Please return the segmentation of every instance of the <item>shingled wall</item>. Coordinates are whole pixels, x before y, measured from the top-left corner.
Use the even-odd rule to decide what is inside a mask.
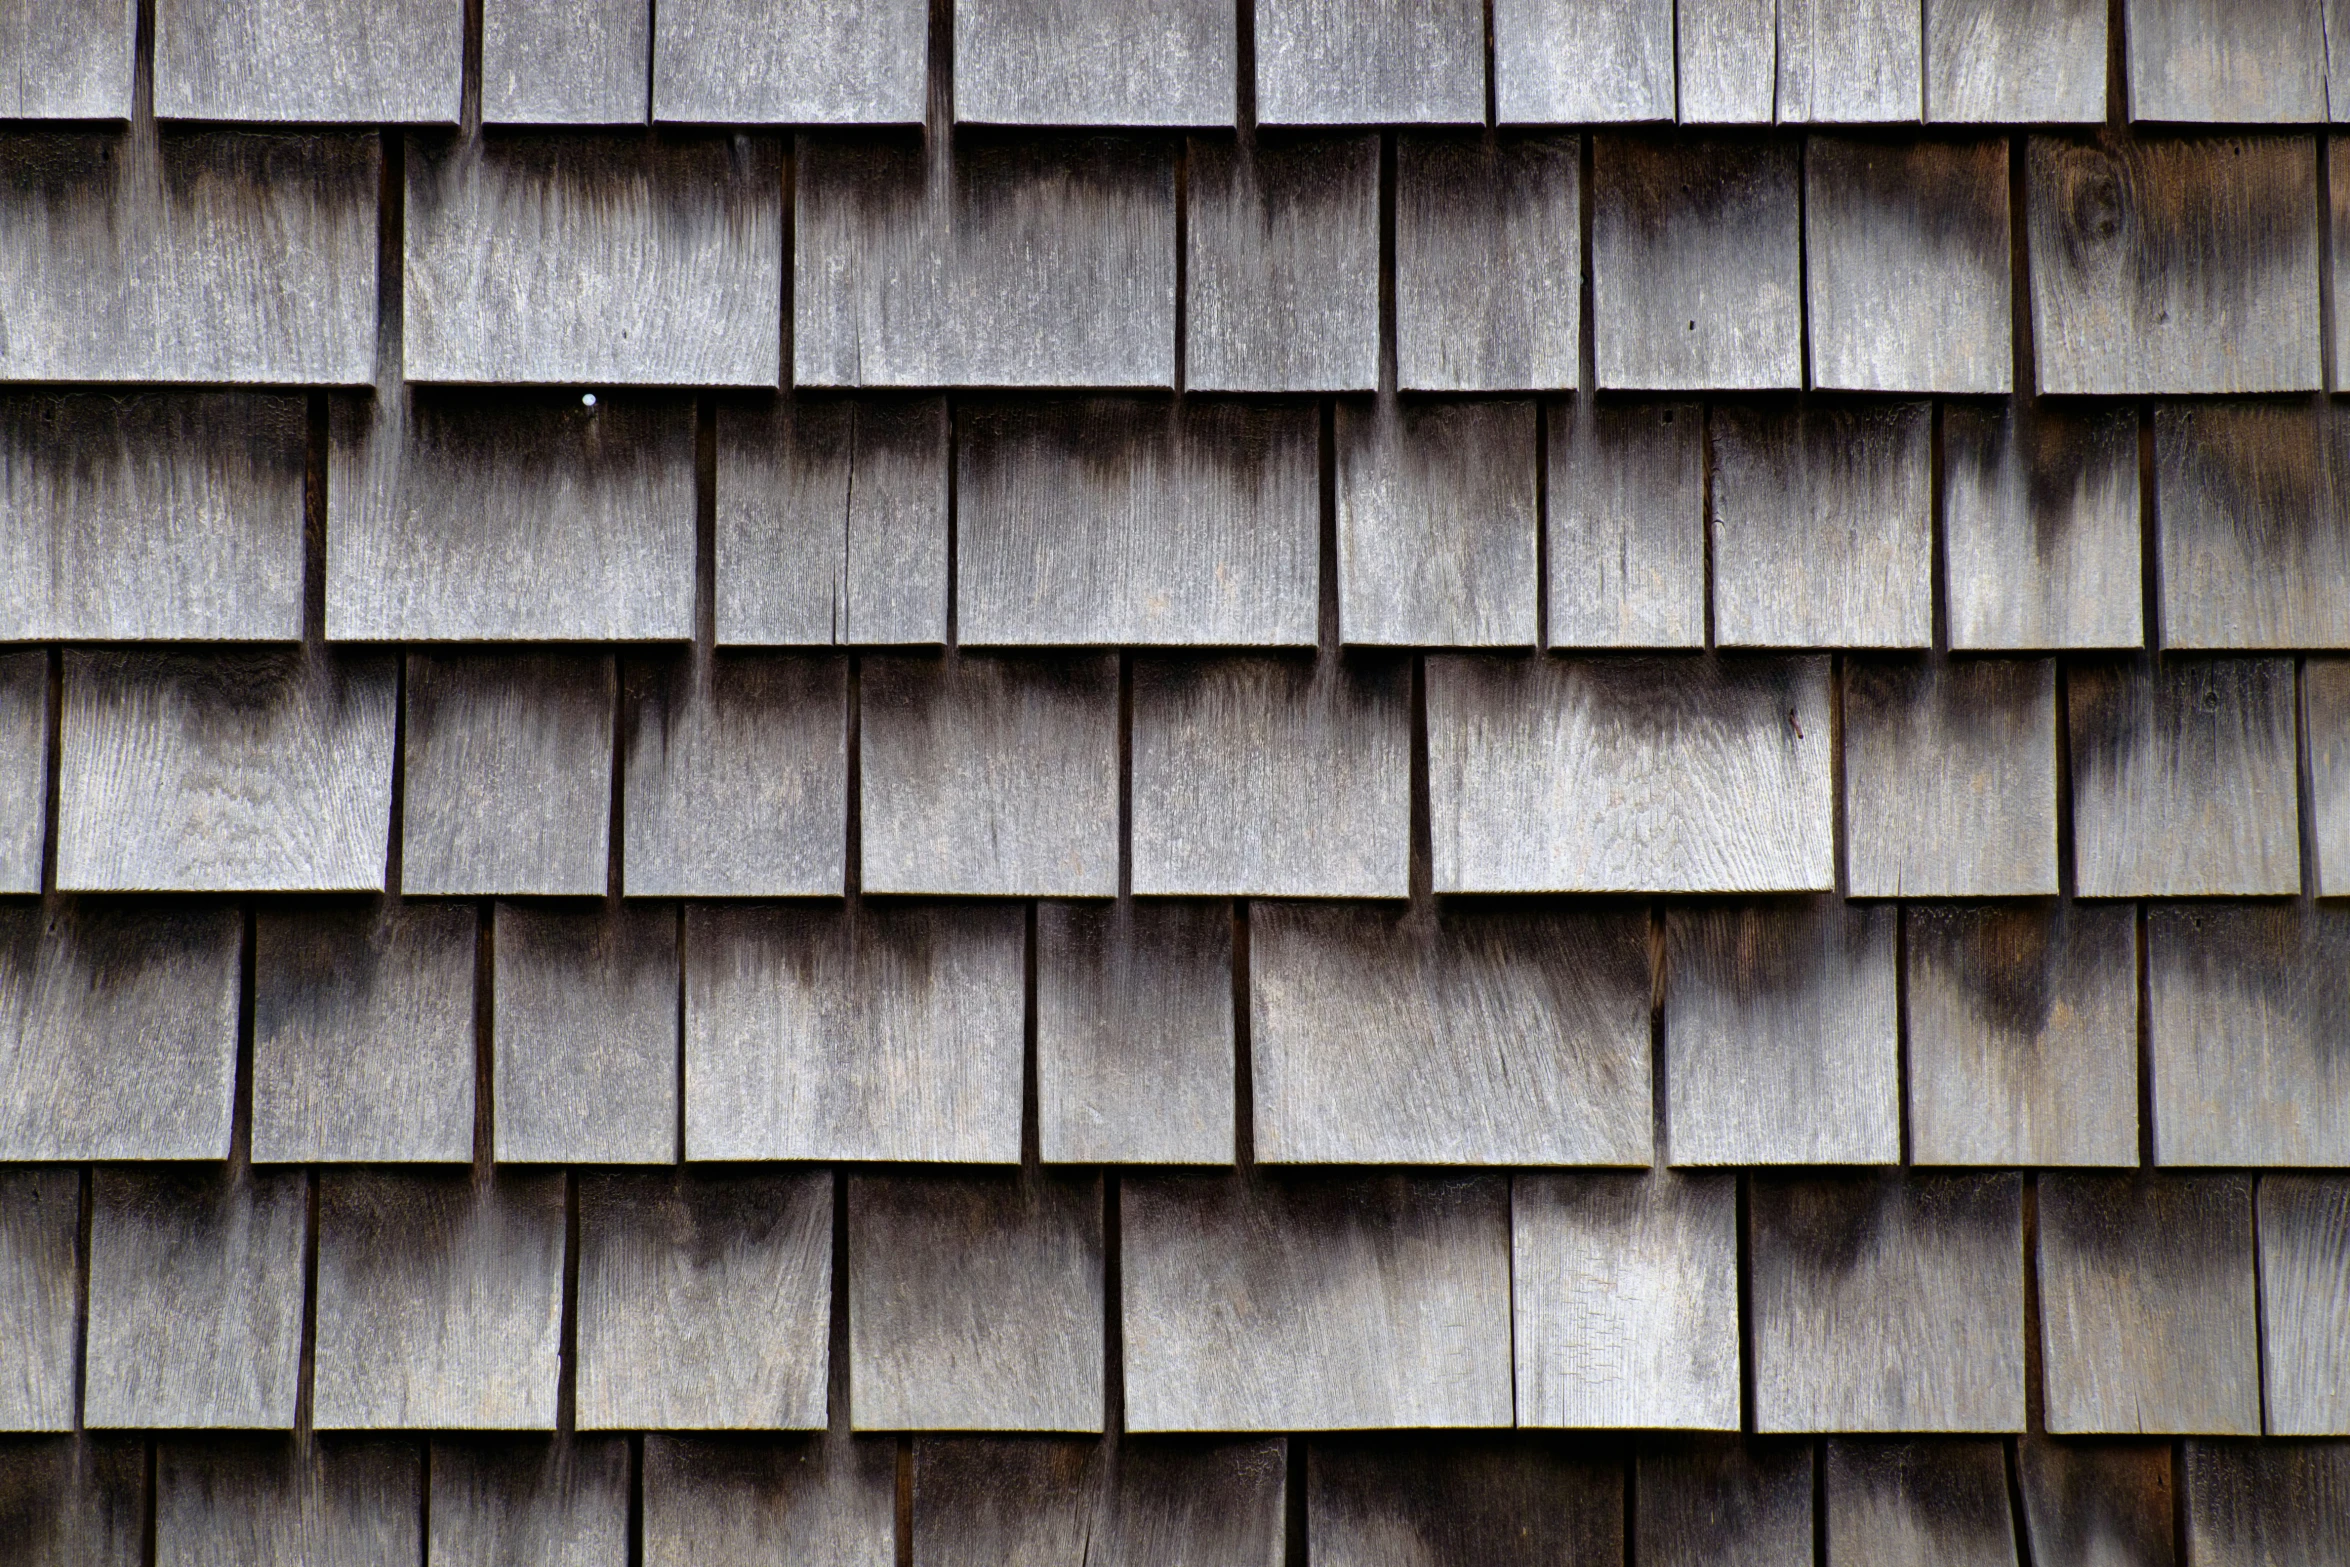
[[[0,1025],[0,1560],[38,1567],[1798,1567],[2346,1567],[2349,1554],[2350,1161],[2349,431],[2339,270],[2350,214],[2349,3],[2281,0],[0,0]]]

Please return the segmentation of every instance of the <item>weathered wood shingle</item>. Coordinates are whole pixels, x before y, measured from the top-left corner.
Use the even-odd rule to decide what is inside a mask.
[[[481,117],[484,124],[636,124],[645,121],[653,5],[647,0],[483,0],[481,16]]]
[[[1279,1440],[1234,1442],[1068,1441],[1039,1438],[919,1438],[913,1445],[911,1519],[914,1557],[932,1567],[990,1567],[1013,1561],[1028,1567],[1277,1567],[1283,1552],[1285,1483],[1290,1484],[1286,1445]]]
[[[1543,1562],[1588,1567],[1624,1560],[1624,1477],[1620,1467],[1595,1456],[1528,1444],[1469,1440],[1400,1446],[1386,1443],[1317,1441],[1307,1448],[1304,1508],[1310,1559],[1327,1567],[1380,1567],[1400,1559],[1431,1567],[1478,1567],[1482,1564]]]
[[[0,1430],[11,1432],[67,1432],[75,1428],[77,1399],[76,1318],[82,1268],[81,1173],[72,1169],[15,1170],[0,1176]]]
[[[2006,1567],[2018,1559],[2003,1455],[1998,1444],[1987,1442],[1860,1442],[1832,1440],[1824,1444],[1822,1471],[1825,1508],[1826,1567]]]
[[[679,926],[675,908],[658,904],[587,910],[501,902],[493,915],[493,1128],[495,1157],[503,1163],[667,1164],[679,1156]]]
[[[2130,115],[2135,122],[2320,123],[2327,118],[2327,29],[2319,0],[2126,0],[2124,33]]]
[[[1372,391],[1378,380],[1380,340],[1380,150],[1377,136],[1306,136],[1238,139],[1195,137],[1189,142],[1183,378],[1193,391]]]
[[[2192,1441],[2182,1444],[2186,1526],[2182,1555],[2198,1567],[2282,1567],[2288,1563],[2338,1563],[2350,1556],[2350,1445],[2337,1442],[2273,1442],[2259,1443]]]
[[[1675,35],[1680,121],[1691,125],[1768,124],[1774,119],[1777,39],[1776,0],[1676,0]]]
[[[1493,391],[1567,389],[1576,385],[1581,344],[1580,138],[1402,134],[1396,139],[1394,232],[1395,350],[1397,385],[1405,391]]]
[[[1781,124],[1913,123],[1922,117],[1922,7],[1917,0],[1777,0],[1776,115]]]
[[[137,0],[7,0],[0,4],[0,119],[129,119],[133,111],[134,42],[138,10]]]
[[[1478,0],[1250,0],[1254,7],[1257,114],[1265,125],[1384,123],[1481,123],[1485,117],[1485,17]]]
[[[1536,407],[1525,401],[1403,403],[1384,397],[1368,407],[1345,403],[1335,414],[1340,635],[1350,645],[1423,646],[1532,646],[1538,634]]]
[[[2339,1176],[2269,1175],[2262,1179],[2256,1196],[2260,1269],[2265,1423],[2268,1430],[2281,1435],[2350,1435],[2350,1183]]]
[[[2137,418],[2131,410],[2015,399],[1999,404],[1949,403],[1942,406],[1942,527],[1948,642],[1953,650],[1984,651],[2139,647],[2144,639]]]
[[[1634,1498],[1639,1567],[1703,1567],[1730,1563],[1737,1567],[1801,1567],[1815,1560],[1813,1507],[1816,1462],[1810,1444],[1730,1439],[1644,1444],[1635,1461]]]
[[[1651,648],[1703,646],[1706,620],[1704,435],[1702,410],[1694,404],[1598,405],[1594,398],[1551,405],[1547,434],[1545,646],[1556,648]]]
[[[302,1563],[304,1567],[371,1567],[378,1562],[419,1560],[423,1550],[423,1454],[410,1440],[291,1437],[165,1441],[155,1445],[154,1541],[157,1567],[227,1567],[231,1563]]]
[[[43,651],[0,654],[0,893],[27,893],[41,890],[47,829],[50,762],[50,657]]]
[[[298,122],[374,121],[451,124],[458,119],[465,18],[463,0],[156,0],[153,10],[155,113],[165,118]]]
[[[2108,4],[2103,0],[1924,0],[1925,118],[1937,122],[2054,124],[2103,122],[2106,114]]]
[[[897,1452],[894,1438],[852,1439],[843,1431],[820,1439],[759,1442],[646,1434],[642,1446],[642,1534],[644,1567],[760,1567],[796,1552],[842,1567],[893,1567]]]
[[[630,1531],[630,1443],[618,1437],[566,1436],[434,1441],[428,1458],[428,1562],[500,1563],[559,1562],[565,1567],[614,1567],[627,1561]]]
[[[954,11],[955,115],[959,122],[1001,125],[1088,126],[1204,126],[1233,123],[1237,88],[1237,23],[1235,7],[1221,0],[966,0]]]
[[[2156,541],[2160,564],[2159,622],[2165,647],[2220,650],[2350,646],[2350,422],[2329,406],[2260,402],[2163,403],[2153,416]]]
[[[1673,120],[1676,102],[1674,0],[1608,0],[1594,5],[1575,0],[1497,0],[1490,8],[1493,87],[1496,118],[1500,124],[1582,124]]]
[[[669,0],[655,8],[652,103],[656,121],[791,124],[920,124],[924,117],[929,4],[922,0],[681,0]]]
[[[2106,1560],[2118,1567],[2171,1567],[2179,1559],[2174,1541],[2173,1454],[2168,1444],[2105,1444],[2026,1437],[2016,1444],[2016,1472],[2024,1536],[2033,1561]]]

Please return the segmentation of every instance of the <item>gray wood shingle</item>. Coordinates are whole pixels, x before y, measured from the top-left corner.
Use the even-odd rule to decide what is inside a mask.
[[[2025,1540],[2034,1562],[2095,1561],[2117,1567],[2174,1567],[2173,1453],[2168,1444],[2097,1444],[2054,1440],[2035,1436],[2018,1440],[2016,1468]]]
[[[920,124],[924,117],[930,7],[925,0],[691,0],[667,0],[655,10],[652,104],[656,121],[791,124]]]
[[[1496,121],[1501,124],[1590,124],[1673,120],[1676,107],[1675,0],[1604,0],[1596,5],[1573,0],[1497,0],[1490,8],[1492,68]]]
[[[2268,1175],[2261,1179],[2256,1196],[2259,1243],[2265,1424],[2268,1430],[2279,1435],[2350,1435],[2350,1183],[2340,1177]]]
[[[2286,1567],[2297,1562],[2332,1566],[2350,1558],[2350,1447],[2341,1443],[2247,1443],[2190,1441],[2182,1444],[2185,1499],[2184,1557],[2198,1567]]]
[[[71,1169],[14,1170],[0,1176],[0,1430],[11,1432],[63,1432],[75,1429],[77,1400],[76,1321],[82,1262],[81,1173]]]
[[[7,0],[0,4],[0,119],[129,119],[133,111],[134,46],[138,0]]]
[[[155,0],[154,111],[162,118],[297,122],[373,121],[450,124],[458,120],[465,21],[463,0]]]
[[[2350,892],[2350,659],[2309,658],[2303,664],[2304,721],[2309,760],[2309,809],[2317,897],[2338,897]]]
[[[1776,0],[1675,0],[1675,39],[1679,119],[1686,124],[1769,124],[1775,116],[1777,28]]]
[[[1706,594],[1703,412],[1697,405],[1599,405],[1595,399],[1580,398],[1548,408],[1545,645],[1552,648],[1633,648],[1700,647],[1705,641]]]
[[[1948,403],[1943,406],[1942,521],[1948,638],[1952,650],[1977,651],[2138,647],[2144,639],[2137,417],[2132,409],[2069,406],[2020,398],[1997,404]]]
[[[2103,0],[1924,0],[1925,118],[1943,123],[2098,123],[2106,118],[2108,4]]]
[[[631,1444],[620,1437],[563,1436],[464,1441],[435,1440],[429,1453],[428,1562],[505,1567],[509,1564],[546,1563],[561,1567],[625,1567],[630,1553]]]
[[[481,19],[481,117],[483,124],[639,124],[646,120],[653,5],[647,0],[483,0]]]
[[[2124,36],[2130,118],[2142,122],[2301,123],[2327,119],[2327,30],[2320,0],[2124,0]]]
[[[1602,1567],[1624,1561],[1623,1468],[1592,1454],[1489,1440],[1405,1445],[1316,1441],[1307,1448],[1305,1519],[1310,1560],[1328,1567],[1379,1567],[1406,1560],[1418,1567],[1489,1567],[1493,1564],[1559,1563],[1559,1567]]]
[[[1241,140],[1195,137],[1188,142],[1184,373],[1186,387],[1196,391],[1370,391],[1378,383],[1380,339],[1380,150],[1377,136],[1255,137]]]
[[[96,1439],[72,1436],[0,1446],[0,1515],[9,1545],[33,1567],[142,1567],[146,1560],[146,1443],[136,1438]]]
[[[41,650],[0,654],[0,893],[29,893],[41,890],[47,829],[50,740],[50,657]]]
[[[495,1157],[502,1163],[667,1164],[678,1158],[679,1032],[679,924],[676,910],[664,905],[632,905],[586,911],[502,902],[495,906],[493,932],[493,1118]]]
[[[992,1567],[1012,1561],[1027,1567],[1277,1567],[1283,1558],[1287,1449],[1281,1440],[1221,1443],[922,1438],[913,1447],[912,1549],[925,1567]]]
[[[1055,126],[1202,126],[1234,123],[1237,89],[1237,19],[1235,6],[1224,0],[1116,0],[965,0],[954,12],[954,94],[956,119],[964,123]]]
[[[1580,137],[1477,137],[1406,133],[1396,137],[1394,269],[1396,382],[1402,390],[1481,391],[1572,389],[1577,383],[1581,341]]]
[[[423,1456],[414,1442],[367,1439],[312,1440],[305,1436],[158,1442],[155,1450],[155,1567],[230,1567],[234,1564],[299,1564],[303,1567],[365,1567],[422,1559]]]
[[[1484,9],[1478,0],[1253,0],[1257,116],[1264,125],[1387,123],[1482,123],[1485,118],[1486,39]]]
[[[2194,649],[2277,649],[2350,646],[2350,423],[2329,405],[2221,402],[2159,405],[2153,417],[2156,537],[2160,566],[2159,622],[2165,647]]]
[[[1635,1459],[1637,1567],[1802,1567],[1815,1561],[1813,1516],[1814,1456],[1809,1443],[1743,1441],[1735,1438],[1644,1445]]]
[[[1918,0],[1778,0],[1775,115],[1781,124],[1914,123],[1923,117],[1922,8]]]
[[[1824,1447],[1825,1567],[2007,1567],[2018,1559],[2007,1485],[2007,1468],[2000,1444],[1989,1442],[1858,1442],[1829,1440]]]
[[[892,1439],[852,1439],[841,1433],[818,1439],[751,1444],[727,1438],[705,1439],[647,1433],[642,1444],[642,1534],[644,1567],[765,1567],[796,1552],[834,1567],[893,1567],[897,1445]]]
[[[1342,403],[1335,414],[1339,623],[1342,640],[1351,645],[1418,646],[1531,646],[1538,638],[1537,408],[1529,401],[1404,403],[1385,396],[1370,406]]]

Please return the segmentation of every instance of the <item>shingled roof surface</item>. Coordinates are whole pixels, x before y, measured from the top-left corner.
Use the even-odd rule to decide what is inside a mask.
[[[2350,1100],[2350,755],[2350,133],[2350,2],[2238,0],[0,0],[0,1431],[0,1562],[79,1567],[2350,1567]]]

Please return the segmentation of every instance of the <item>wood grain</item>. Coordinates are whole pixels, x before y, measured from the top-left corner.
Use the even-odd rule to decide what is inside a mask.
[[[1022,911],[1016,906],[979,904],[822,910],[688,906],[685,917],[685,1136],[687,1159],[850,1159],[1012,1163],[1020,1157],[1024,988]]]
[[[297,122],[376,121],[449,124],[459,119],[464,17],[462,0],[157,0],[154,21],[154,112],[162,118]]]
[[[1197,137],[1188,142],[1184,384],[1194,391],[1370,391],[1378,384],[1380,335],[1379,143],[1375,135],[1237,142]],[[1263,70],[1265,40],[1260,33],[1258,60]]]
[[[502,1163],[668,1164],[678,1159],[679,1031],[679,917],[670,906],[635,904],[582,911],[506,902],[495,905],[493,955],[493,1123],[496,1158]]]
[[[1483,6],[1473,0],[1255,0],[1255,100],[1259,122],[1266,125],[1417,123],[1477,124],[1485,118],[1486,43]]]
[[[567,1434],[554,1437],[516,1437],[488,1442],[436,1440],[429,1451],[428,1556],[429,1562],[482,1563],[489,1567],[544,1563],[551,1567],[624,1567],[630,1552],[631,1458],[629,1441],[619,1437],[573,1437]]]
[[[0,6],[0,63],[0,119],[128,120],[133,113],[134,40],[137,16],[136,0],[6,0]]]
[[[2047,1428],[2051,1434],[2256,1434],[2261,1422],[2255,1325],[2252,1180],[2245,1176],[2093,1176],[2048,1174],[2038,1181],[2038,1271]]]
[[[580,1178],[576,1373],[579,1429],[729,1430],[822,1429],[826,1422],[827,1356],[832,1300],[832,1180],[821,1170],[721,1176],[692,1172],[593,1175]]]
[[[484,0],[481,16],[481,117],[483,124],[641,124],[646,120],[653,6],[646,0]]]
[[[372,1439],[315,1441],[301,1436],[158,1442],[155,1459],[155,1567],[251,1567],[255,1564],[301,1563],[303,1567],[363,1567],[422,1559],[422,1466],[420,1449],[413,1442]]]
[[[564,1176],[322,1172],[318,1177],[314,1421],[317,1429],[552,1429],[556,1422],[565,1240]]]
[[[1695,405],[1599,405],[1595,399],[1579,398],[1549,407],[1545,646],[1552,648],[1651,648],[1703,646],[1705,635],[1705,484],[1702,411]]]
[[[1532,646],[1538,637],[1536,406],[1528,401],[1399,403],[1385,396],[1369,407],[1343,403],[1335,413],[1337,539],[1340,634],[1350,646]]]
[[[2070,903],[1905,909],[1907,1098],[1912,1161],[1921,1165],[2125,1166],[2136,1163],[2139,1144],[2135,914],[2126,906]]]
[[[943,659],[870,658],[863,663],[860,747],[861,876],[867,892],[1029,897],[1115,895],[1119,877],[1119,673],[1112,655],[1038,659],[949,654]]]
[[[896,1441],[889,1439],[852,1440],[843,1433],[817,1439],[750,1442],[646,1433],[642,1451],[642,1546],[644,1567],[766,1567],[795,1556],[831,1567],[894,1567]]]
[[[1846,891],[1857,897],[1987,897],[2057,894],[2055,666],[2053,660],[1987,660],[1956,662],[1847,662],[1842,730]]]
[[[1675,12],[1672,0],[1608,0],[1596,5],[1569,0],[1495,0],[1490,17],[1495,116],[1499,124],[1593,124],[1673,120],[1676,100]]]
[[[2350,1183],[2337,1176],[2270,1175],[2261,1179],[2256,1196],[2259,1241],[2265,1423],[2269,1432],[2281,1435],[2350,1435]]]
[[[2272,1442],[2259,1444],[2192,1441],[2182,1444],[2185,1493],[2185,1559],[2201,1567],[2283,1567],[2300,1562],[2334,1567],[2350,1556],[2350,1447],[2337,1443]]]
[[[1237,12],[1219,0],[1175,0],[1174,4],[1129,0],[967,0],[954,15],[954,108],[957,122],[1025,126],[1214,126],[1234,123],[1237,86]]]
[[[870,0],[850,6],[831,0],[669,0],[655,8],[652,103],[655,121],[797,124],[920,124],[924,117],[929,6],[922,0]]]
[[[1029,400],[966,404],[957,438],[957,633],[962,646],[1143,644],[1312,646],[1318,634],[1319,431],[1311,407],[1226,401],[1165,403],[1101,398],[1070,402]]]
[[[308,1182],[300,1172],[257,1174],[247,1168],[214,1166],[177,1170],[98,1169],[94,1175],[83,1421],[90,1427],[291,1429],[295,1422],[302,1330]]]
[[[1513,1328],[1518,1425],[1529,1427],[1735,1430],[1740,1421],[1740,1337],[1735,1182],[1730,1177],[1659,1171],[1634,1174],[1517,1174],[1511,1204]]]
[[[1923,112],[1922,6],[1915,0],[1781,0],[1777,14],[1776,118],[1785,124],[1916,123]]]
[[[50,742],[49,657],[39,649],[0,655],[0,893],[29,893],[41,890],[47,827]]]
[[[1407,391],[1486,391],[1572,389],[1577,383],[1581,341],[1580,138],[1563,136],[1493,137],[1410,133],[1397,136],[1395,159],[1395,350],[1398,386]]]
[[[915,1559],[931,1567],[990,1567],[1013,1561],[1029,1567],[1277,1567],[1283,1559],[1286,1446],[1282,1441],[1230,1442],[921,1438],[913,1447],[912,1545]]]
[[[717,408],[715,639],[721,644],[815,645],[943,642],[950,589],[947,574],[948,421],[943,399],[922,397],[896,400],[781,398],[760,402],[723,401]],[[969,570],[970,491],[963,491],[964,569]]]
[[[1463,1165],[1646,1164],[1652,1155],[1648,925],[1638,913],[1407,912],[1374,906],[1264,903],[1252,908],[1249,982],[1255,1156],[1265,1163]]]
[[[145,1561],[146,1443],[136,1438],[59,1437],[0,1446],[0,1543],[32,1567],[135,1567]]]
[[[2144,641],[2137,422],[2131,409],[2076,408],[2021,398],[2001,404],[1946,403],[1943,407],[1942,503],[1948,637],[1952,650],[1981,651],[2137,647]]]
[[[1491,1177],[1430,1178],[1386,1173],[1362,1177],[1281,1179],[1247,1175],[1130,1177],[1122,1182],[1122,1322],[1128,1431],[1272,1431],[1503,1425],[1512,1420],[1507,1190]]]
[[[2317,389],[2320,365],[2314,146],[2308,139],[2272,136],[2122,139],[2109,132],[2097,139],[2029,138],[2028,244],[2037,387],[2050,394],[2224,394]]]
[[[1425,666],[1434,886],[1439,892],[1642,891],[1702,892],[1828,889],[1834,877],[1826,660],[1676,658],[1601,660],[1464,658],[1432,656]]]
[[[848,1186],[850,1409],[857,1430],[1101,1431],[1104,1423],[1104,1277],[1103,1192],[1100,1175],[1069,1177],[1009,1174],[851,1176]]]
[[[2016,1468],[2025,1540],[2033,1562],[2093,1562],[2102,1567],[2172,1567],[2175,1562],[2172,1449],[2166,1444],[2096,1444],[2056,1441],[2035,1436],[2018,1439]]]
[[[1245,658],[1182,660],[1138,657],[1133,661],[1130,824],[1133,891],[1139,895],[1403,897],[1409,888],[1408,667],[1398,659],[1324,657],[1312,662]]]
[[[2161,405],[2154,416],[2156,542],[2161,566],[2159,618],[2164,646],[2191,649],[2277,649],[2350,646],[2350,436],[2350,423],[2329,406],[2306,403],[2220,402]]]
[[[1660,1066],[1667,1083],[1664,1142],[1671,1164],[1894,1164],[1900,1153],[1894,909],[1820,898],[1668,911],[1666,925],[1665,1042]]]
[[[1906,1432],[2013,1431],[2025,1423],[2024,1252],[2020,1177],[2012,1173],[1940,1176],[1894,1174],[1798,1179],[1754,1177],[1749,1195],[1755,1426],[1765,1432],[1847,1431]]]
[[[2124,35],[2130,117],[2136,122],[2321,123],[2327,119],[2327,36],[2319,0],[2126,0]]]
[[[1048,1163],[1224,1164],[1234,1156],[1236,1128],[1231,911],[1222,901],[1121,901],[1114,903],[1040,903],[1036,909],[1036,1092],[1041,1158]]]
[[[2105,119],[2108,6],[2097,0],[1924,0],[1925,118],[1940,123],[2099,123]]]
[[[1992,1442],[1858,1442],[1829,1440],[1825,1445],[1826,1567],[2009,1567],[2018,1559],[2001,1446]]]
[[[1776,0],[1676,0],[1675,35],[1680,120],[1686,124],[1770,124],[1775,115],[1776,45]]]
[[[1802,353],[1799,159],[1793,144],[1704,137],[1668,140],[1595,134],[1591,267],[1597,385],[1602,389],[1719,390],[1794,388],[1802,383]]]
[[[1310,1560],[1328,1567],[1381,1567],[1401,1561],[1431,1567],[1536,1567],[1613,1567],[1624,1560],[1623,1469],[1594,1455],[1491,1440],[1410,1445],[1315,1441],[1307,1449],[1305,1522]]]
[[[0,1428],[10,1432],[72,1431],[76,1423],[76,1319],[81,1270],[80,1173],[71,1169],[10,1171],[0,1177]]]
[[[404,688],[402,891],[411,894],[502,895],[600,895],[607,890],[615,671],[610,655],[494,654],[410,655]]]
[[[2075,866],[2079,895],[2093,897],[2287,894],[2300,890],[2293,671],[2283,659],[2180,659],[2148,664],[2082,665],[2070,670],[2068,688]]]
[[[2308,806],[2317,897],[2338,897],[2350,892],[2350,659],[2309,658],[2303,661],[2304,724],[2309,760]]]
[[[1730,1439],[1644,1444],[1635,1458],[1635,1567],[1804,1567],[1814,1561],[1814,1456],[1810,1444]]]

